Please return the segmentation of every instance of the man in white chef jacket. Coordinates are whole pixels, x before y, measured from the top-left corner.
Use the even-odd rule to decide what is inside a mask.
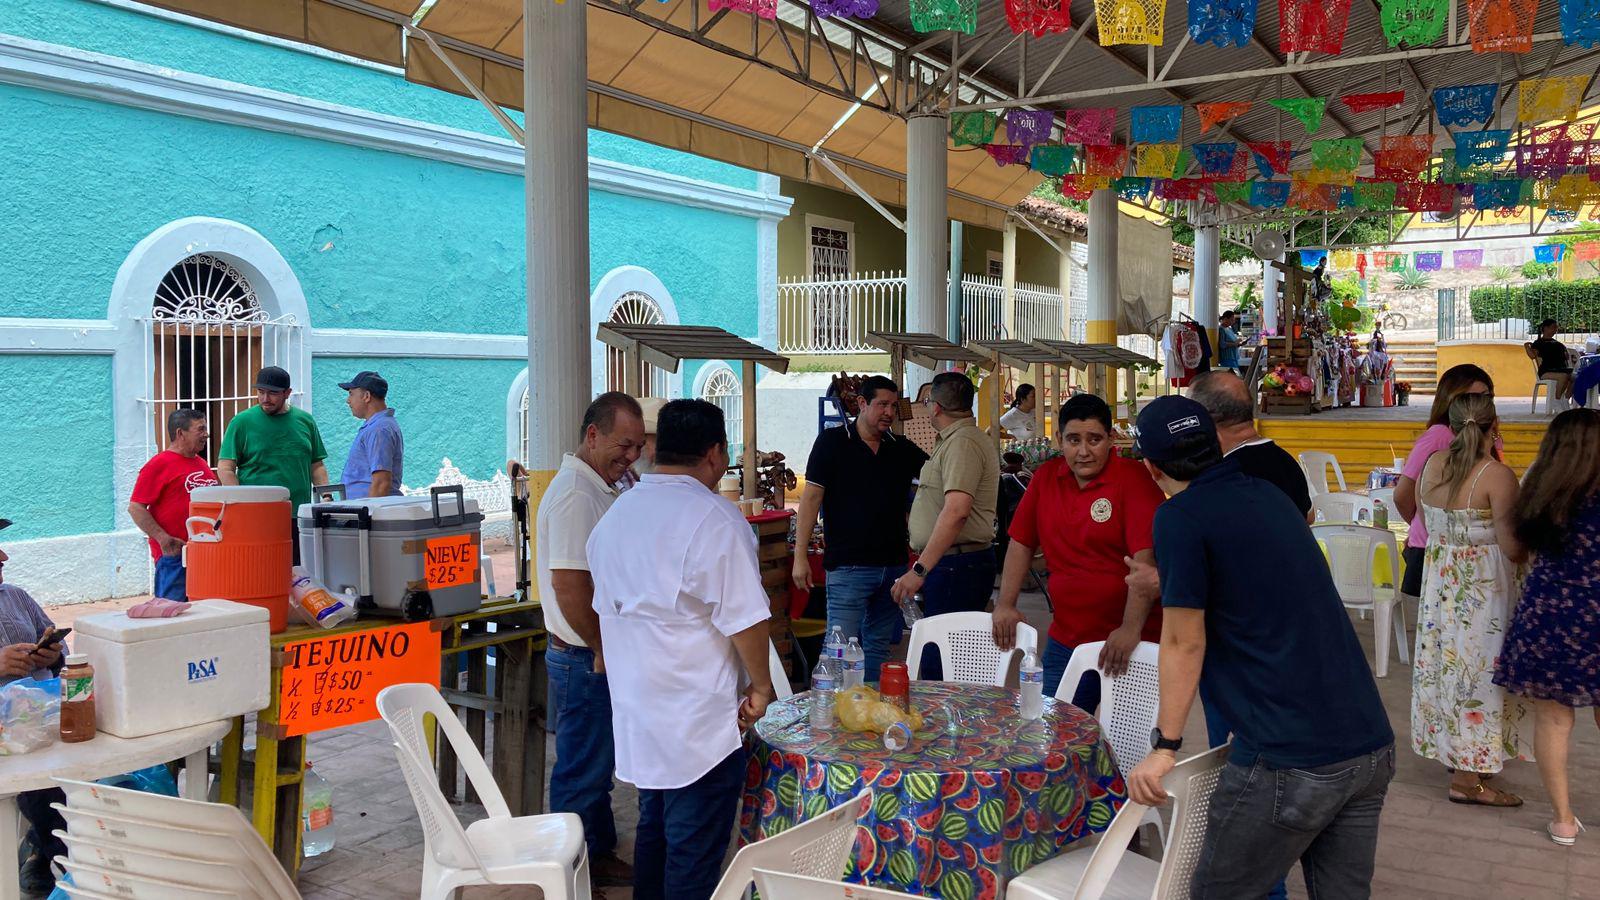
[[[674,400],[663,407],[658,418],[656,469],[616,500],[592,532],[587,547],[612,702],[617,777],[639,788],[640,812],[634,856],[635,900],[704,900],[712,895],[728,845],[746,771],[740,733],[760,718],[774,697],[769,668],[768,600],[760,579],[754,534],[736,506],[714,492],[729,463],[724,416],[714,404],[700,400]]]

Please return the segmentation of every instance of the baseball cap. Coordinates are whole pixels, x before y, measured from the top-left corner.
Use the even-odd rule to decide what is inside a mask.
[[[660,412],[667,402],[664,398],[652,397],[647,397],[639,400],[646,435],[657,433],[657,420]]]
[[[1215,441],[1216,431],[1212,417],[1201,404],[1189,398],[1176,395],[1157,397],[1141,411],[1136,420],[1137,435],[1134,449],[1141,456],[1156,462],[1166,461],[1175,457],[1178,443],[1194,435],[1210,435]]]
[[[0,518],[0,531],[8,527],[13,524],[12,520],[4,518]]]
[[[268,366],[261,369],[258,373],[255,385],[257,389],[273,391],[289,391],[291,387],[291,379],[289,373],[283,368],[276,366]]]
[[[388,387],[387,381],[376,372],[368,370],[359,372],[351,381],[338,384],[343,390],[361,389],[369,391],[373,396],[383,400],[386,396]]]

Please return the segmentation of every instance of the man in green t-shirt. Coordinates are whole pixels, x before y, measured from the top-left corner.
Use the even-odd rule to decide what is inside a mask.
[[[258,405],[234,416],[227,426],[219,455],[217,474],[221,484],[279,486],[289,489],[292,510],[297,511],[302,504],[311,503],[311,486],[327,484],[328,478],[324,462],[326,451],[314,418],[309,413],[289,405],[291,382],[289,373],[280,367],[268,366],[259,371],[256,382]],[[297,539],[294,554],[298,564],[299,550]]]

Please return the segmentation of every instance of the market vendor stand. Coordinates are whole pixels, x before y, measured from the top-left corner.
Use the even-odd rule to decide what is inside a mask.
[[[1039,434],[1045,434],[1048,415],[1044,390],[1048,370],[1050,390],[1049,394],[1058,409],[1061,402],[1059,378],[1061,368],[1071,366],[1071,362],[1059,353],[1048,348],[1018,340],[1003,339],[982,341],[967,341],[967,347],[985,356],[991,368],[997,371],[1002,366],[1008,366],[1026,372],[1032,370],[1037,400],[1033,411]],[[990,413],[991,434],[998,438],[1002,401],[999,391],[994,391]]]
[[[905,382],[905,363],[910,362],[936,372],[942,370],[950,363],[961,363],[982,366],[992,365],[985,355],[929,333],[870,331],[864,337],[866,343],[890,354],[890,376],[902,389],[902,397],[909,399],[917,394]],[[894,426],[896,433],[903,433],[902,417],[897,417]]]
[[[416,623],[372,616],[327,630],[297,624],[272,637],[270,704],[257,715],[253,766],[243,762],[244,717],[235,718],[221,748],[220,801],[239,806],[244,769],[252,769],[251,823],[292,877],[300,867],[301,790],[308,734],[378,719],[375,694],[388,684],[421,681],[435,683],[454,709],[465,711],[467,728],[481,750],[489,736],[487,719],[493,716],[493,774],[515,816],[543,811],[545,732],[543,651],[546,637],[537,601],[492,597],[478,611]],[[441,790],[449,800],[473,799],[458,789],[456,759],[443,742],[437,748]],[[493,684],[489,684],[489,648],[494,651]],[[466,673],[466,690],[456,689],[462,670]]]
[[[1274,261],[1271,265],[1280,273],[1276,289],[1281,292],[1277,307],[1281,312],[1282,322],[1265,324],[1276,328],[1277,334],[1266,337],[1265,360],[1261,369],[1268,372],[1279,366],[1292,367],[1304,371],[1308,368],[1311,356],[1311,339],[1308,332],[1307,311],[1315,303],[1306,295],[1311,283],[1310,274],[1297,264]],[[1301,415],[1319,411],[1315,396],[1304,394],[1287,395],[1273,391],[1263,390],[1260,395],[1259,410],[1262,415]]]

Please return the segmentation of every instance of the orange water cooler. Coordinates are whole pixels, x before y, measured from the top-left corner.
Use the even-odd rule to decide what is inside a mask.
[[[187,593],[195,599],[226,599],[267,609],[272,634],[286,629],[292,565],[291,507],[288,489],[268,486],[214,486],[197,488],[192,492],[186,544]]]

